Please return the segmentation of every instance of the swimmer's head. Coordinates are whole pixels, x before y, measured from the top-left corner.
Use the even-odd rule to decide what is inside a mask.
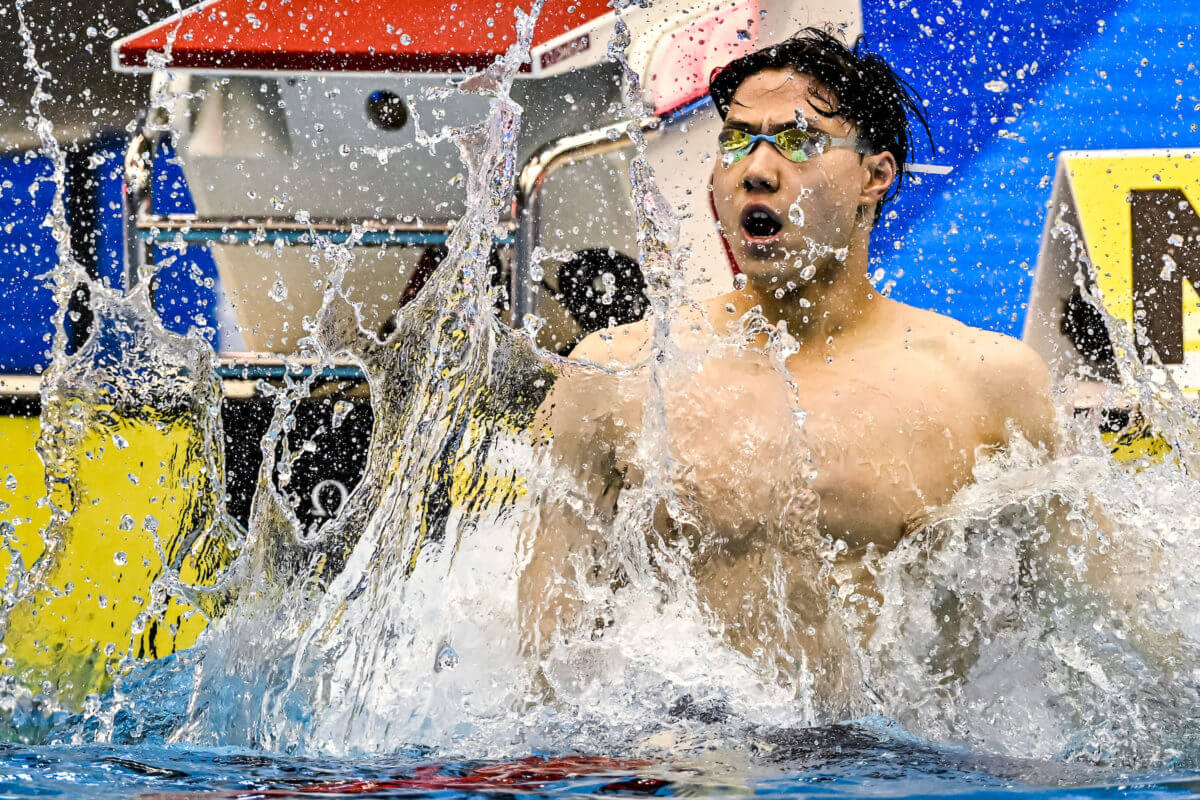
[[[713,73],[709,90],[725,123],[713,177],[714,201],[723,230],[741,270],[752,280],[764,279],[780,288],[807,281],[834,269],[858,236],[864,246],[871,227],[878,221],[882,205],[895,195],[909,152],[911,126],[916,122],[929,131],[919,103],[907,85],[880,56],[866,51],[860,38],[851,49],[830,32],[809,27],[790,39],[738,59]],[[800,128],[770,141],[750,138],[755,134],[774,135],[789,128]]]

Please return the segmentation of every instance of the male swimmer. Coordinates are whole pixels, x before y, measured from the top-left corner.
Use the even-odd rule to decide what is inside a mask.
[[[663,391],[674,501],[654,511],[654,534],[690,548],[698,599],[724,637],[786,681],[803,664],[830,698],[847,689],[853,636],[830,617],[831,595],[848,582],[865,604],[874,591],[863,559],[888,552],[925,516],[969,482],[978,456],[1007,446],[1015,435],[1052,450],[1053,413],[1047,368],[1022,342],[884,297],[868,281],[868,250],[872,229],[901,180],[914,122],[925,124],[919,104],[883,58],[812,27],[790,39],[733,61],[714,75],[709,89],[723,121],[711,186],[719,224],[746,284],[672,320],[679,357]],[[521,586],[527,637],[538,650],[602,624],[584,616],[580,585],[622,584],[605,560],[606,536],[647,470],[638,452],[649,382],[635,380],[652,347],[652,329],[644,322],[590,334],[571,356],[615,369],[618,374],[567,373],[544,404],[556,463],[573,473],[584,496],[546,500]],[[753,317],[761,321],[747,348],[721,345]],[[767,352],[785,330],[796,342],[783,361]],[[782,595],[795,619],[782,618],[769,604]]]

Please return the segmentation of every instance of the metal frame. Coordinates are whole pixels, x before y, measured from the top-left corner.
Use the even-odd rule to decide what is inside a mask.
[[[352,237],[352,225],[360,228],[359,241],[366,244],[394,244],[398,246],[420,246],[447,242],[456,221],[404,222],[373,219],[355,220],[322,219],[303,222],[288,217],[210,217],[191,214],[154,215],[152,201],[152,161],[163,132],[148,123],[130,141],[124,160],[125,286],[135,286],[144,268],[153,263],[153,246],[180,243],[187,245],[275,243],[311,243],[313,234],[323,235],[338,244]],[[505,223],[506,234],[495,241],[502,246],[516,246],[510,286],[511,308],[510,324],[517,328],[535,307],[539,284],[531,279],[533,253],[537,245],[542,190],[549,175],[578,161],[631,147],[630,125],[635,125],[644,134],[659,134],[685,119],[712,101],[705,97],[664,116],[649,116],[635,122],[622,122],[562,137],[539,148],[523,165],[516,180],[512,219]]]
[[[546,144],[531,156],[520,171],[515,187],[514,202],[514,217],[518,220],[515,261],[511,275],[510,293],[513,327],[520,326],[525,318],[536,307],[537,286],[530,278],[533,254],[538,242],[538,224],[541,214],[541,192],[548,177],[559,169],[588,158],[627,148],[632,144],[628,129],[632,122],[622,122],[564,137]],[[662,119],[654,116],[641,119],[636,124],[643,133],[659,129]]]
[[[352,225],[360,228],[358,241],[364,244],[378,244],[393,243],[404,246],[415,246],[446,242],[454,226],[450,224],[409,223],[374,220],[352,222],[333,219],[321,219],[303,223],[293,219],[274,217],[201,217],[195,214],[175,214],[165,215],[143,214],[138,219],[136,236],[148,245],[164,245],[182,241],[188,244],[247,244],[270,243],[280,240],[290,243],[309,243],[315,234],[323,235],[334,243],[343,243],[353,237]],[[513,235],[509,234],[497,240],[501,244],[513,244]]]

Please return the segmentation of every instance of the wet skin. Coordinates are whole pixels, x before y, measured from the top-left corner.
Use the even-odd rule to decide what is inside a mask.
[[[673,323],[664,394],[678,520],[660,509],[656,532],[689,544],[700,598],[734,644],[747,653],[804,651],[821,689],[833,695],[845,687],[852,638],[828,616],[831,583],[853,584],[866,603],[875,592],[862,559],[892,550],[919,520],[969,482],[978,456],[1006,445],[1015,433],[1051,450],[1053,421],[1046,367],[1039,357],[1018,341],[880,296],[867,281],[867,247],[876,206],[897,175],[890,154],[865,155],[850,148],[832,149],[801,164],[762,141],[746,158],[716,166],[712,184],[720,223],[747,281],[746,287],[681,310]],[[618,371],[611,374],[569,373],[559,380],[543,408],[557,462],[576,476],[598,516],[560,507],[545,509],[521,590],[530,636],[544,641],[570,624],[573,605],[560,577],[579,567],[575,555],[602,551],[604,526],[618,513],[622,497],[646,474],[638,453],[649,389],[646,364],[652,355],[651,330],[643,322],[591,335],[571,355]],[[807,75],[770,69],[746,79],[736,94],[726,123],[770,134],[802,117],[812,129],[837,137],[856,136],[853,124],[820,114],[836,101]],[[767,334],[739,333],[752,309],[761,313],[769,330],[786,330],[798,349],[772,365]],[[790,609],[802,623],[794,630],[760,609],[781,580]],[[748,209],[767,209],[781,226],[770,237],[746,221]],[[803,226],[788,221],[793,203],[803,214]]]

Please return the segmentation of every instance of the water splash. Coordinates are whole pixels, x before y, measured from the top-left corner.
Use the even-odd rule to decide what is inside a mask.
[[[474,609],[486,618],[473,621],[466,597],[454,602],[480,575],[464,569],[462,551],[480,527],[508,515],[519,484],[515,468],[496,460],[497,439],[535,407],[539,396],[525,388],[543,367],[527,338],[502,333],[495,321],[489,289],[488,256],[512,187],[520,109],[507,95],[514,75],[527,54],[537,11],[518,17],[518,39],[506,56],[463,88],[492,97],[486,122],[449,133],[470,172],[467,188],[470,212],[455,228],[446,257],[418,302],[401,309],[394,333],[382,343],[362,331],[338,284],[343,270],[335,270],[322,309],[303,345],[322,361],[353,358],[368,375],[376,421],[366,472],[338,518],[312,537],[302,536],[284,498],[262,478],[252,516],[252,536],[243,602],[212,631],[192,698],[191,719],[175,738],[206,741],[238,741],[272,749],[378,750],[435,736],[462,737],[461,723],[447,725],[447,690],[482,659],[476,644],[502,649],[480,625],[494,610]],[[242,643],[251,640],[261,643],[251,652]],[[287,413],[281,402],[275,420]]]
[[[1200,440],[1196,404],[1184,396],[1161,365],[1138,360],[1129,329],[1113,317],[1085,277],[1087,255],[1077,230],[1060,216],[1050,235],[1067,239],[1081,265],[1075,281],[1112,336],[1120,382],[1107,390],[1101,407],[1132,409],[1121,431],[1103,435],[1101,414],[1091,413],[1061,418],[1061,454],[1054,459],[1021,441],[1004,456],[979,460],[973,484],[932,515],[923,529],[872,565],[885,600],[871,612],[873,634],[861,655],[864,674],[880,696],[877,709],[930,739],[960,742],[989,752],[1102,765],[1193,765],[1200,757],[1196,733],[1200,646],[1196,626],[1197,503],[1196,442]],[[1118,461],[1109,442],[1142,438],[1155,442],[1142,457]],[[1070,398],[1073,381],[1061,392]]]
[[[41,433],[36,446],[45,474],[47,520],[34,541],[9,533],[4,539],[13,561],[3,607],[5,709],[10,726],[24,736],[35,736],[57,712],[99,707],[98,695],[134,665],[169,650],[177,636],[187,641],[224,604],[226,588],[216,585],[222,568],[234,559],[241,535],[224,510],[224,471],[219,413],[220,390],[211,349],[200,339],[166,332],[152,308],[148,278],[125,295],[89,276],[72,253],[65,205],[66,159],[41,105],[52,99],[44,88],[51,75],[39,63],[21,2],[17,9],[27,68],[34,76],[30,123],[52,163],[54,196],[45,222],[57,246],[58,264],[45,278],[53,290],[56,306],[49,364],[40,383]],[[94,316],[86,343],[70,353],[65,321],[70,300],[78,292],[88,297]],[[127,506],[149,510],[138,529],[124,510]],[[24,559],[32,561],[27,572],[19,573]]]

